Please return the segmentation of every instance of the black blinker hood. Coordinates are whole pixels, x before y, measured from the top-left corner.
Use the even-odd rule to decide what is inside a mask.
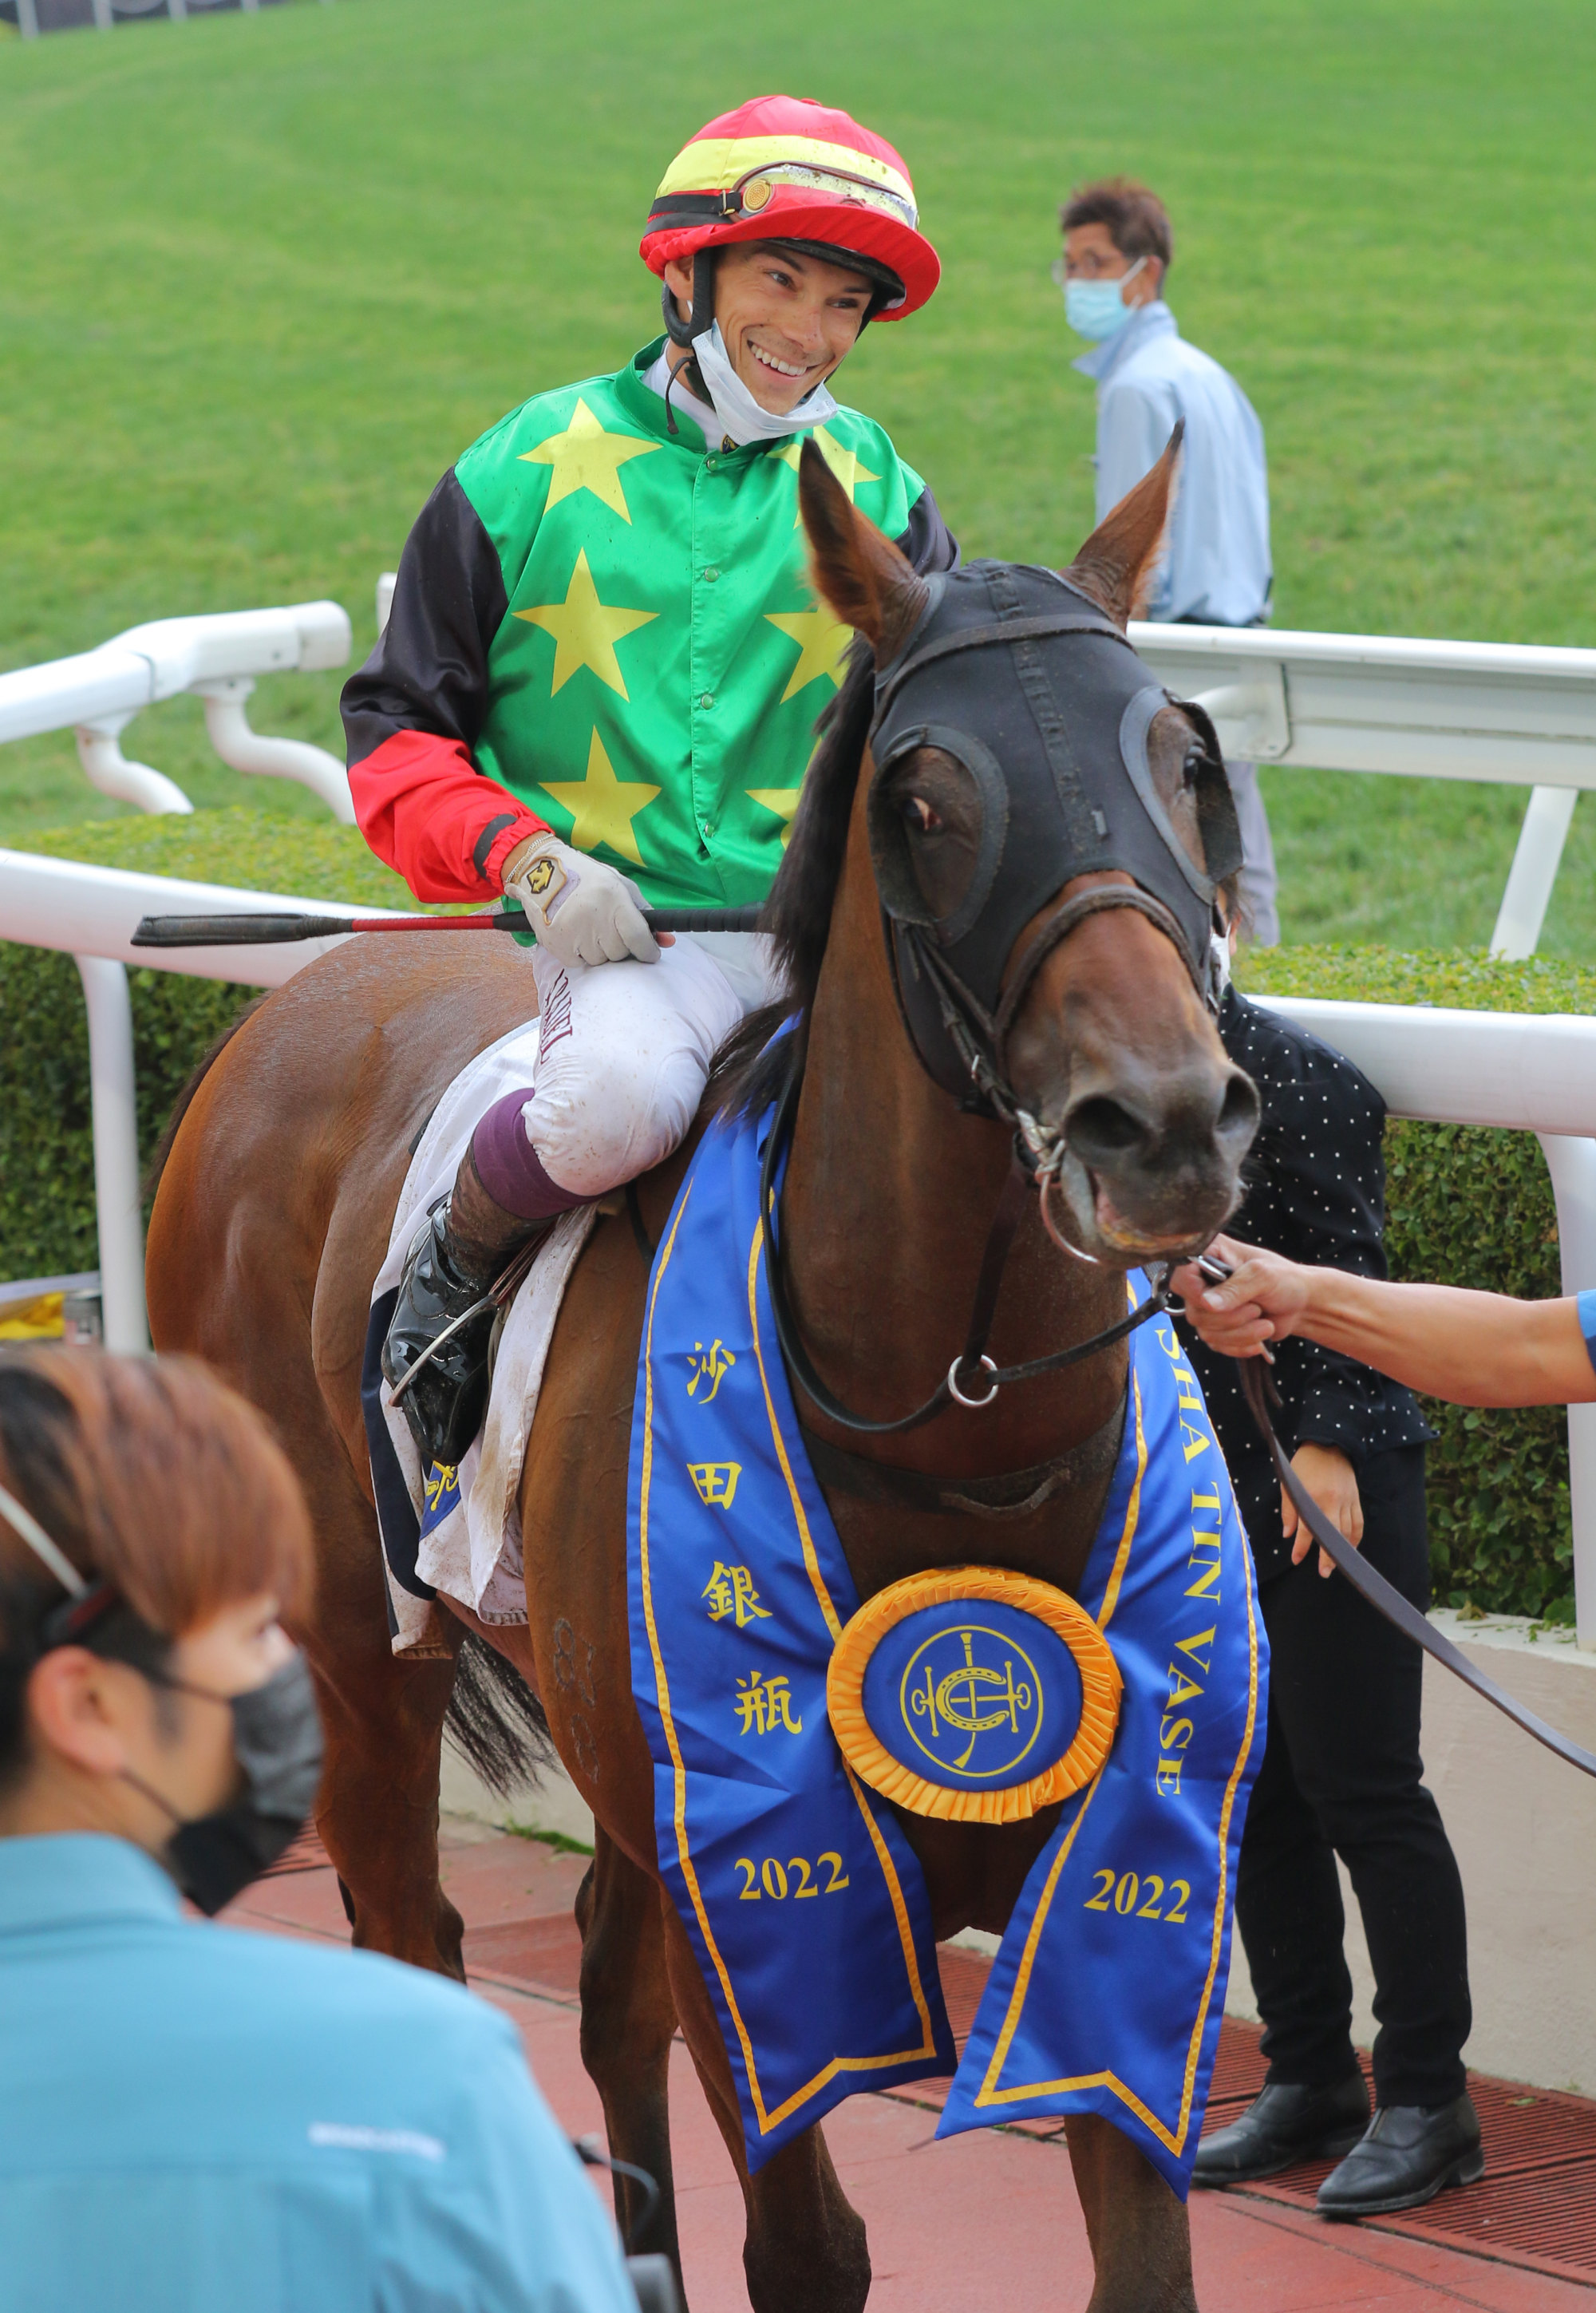
[[[972,1070],[947,1031],[947,993],[1001,1083],[1004,1059],[990,1031],[1001,1010],[1003,976],[1022,930],[1073,877],[1109,869],[1127,872],[1178,941],[1196,986],[1209,994],[1215,887],[1242,862],[1239,822],[1216,737],[1206,713],[1157,686],[1119,629],[1083,593],[1047,568],[978,560],[927,581],[932,598],[908,640],[878,674],[871,748],[876,770],[868,805],[872,854],[902,1004],[919,1053],[937,1082],[969,1101]],[[934,919],[914,871],[908,832],[886,796],[888,774],[907,753],[925,745],[943,749],[966,769],[981,799],[981,823],[976,870],[957,908]],[[1207,743],[1195,796],[1206,862],[1197,868],[1179,841],[1152,783],[1146,738],[1154,715],[1180,704]]]

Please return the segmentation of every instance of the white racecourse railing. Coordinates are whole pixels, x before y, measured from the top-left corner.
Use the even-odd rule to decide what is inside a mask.
[[[330,902],[152,876],[0,850],[0,938],[69,952],[78,958],[88,999],[97,1206],[107,1346],[130,1350],[146,1347],[130,1017],[125,968],[128,963],[248,984],[279,986],[339,939],[257,947],[143,951],[132,948],[131,935],[143,913],[214,913],[266,909],[328,912]],[[1347,1054],[1379,1087],[1394,1116],[1535,1130],[1546,1154],[1557,1209],[1564,1291],[1596,1285],[1596,1017],[1509,1015],[1262,998]],[[1596,1649],[1596,1405],[1569,1409],[1573,1537],[1580,1646]],[[348,902],[350,913],[381,911]]]
[[[289,894],[256,893],[0,850],[0,938],[73,954],[83,981],[88,1014],[96,1207],[101,1261],[104,1336],[108,1348],[133,1353],[147,1349],[131,1014],[126,968],[129,963],[249,985],[276,986],[341,940],[321,939],[299,944],[171,951],[135,950],[130,937],[145,913],[224,913],[264,909],[326,912],[329,902]],[[395,911],[350,903],[350,912],[374,916]]]
[[[1533,788],[1491,942],[1492,953],[1521,958],[1535,952],[1580,788],[1596,787],[1596,650],[1136,623],[1130,638],[1162,682],[1208,708],[1227,755],[1286,766],[1503,782]]]
[[[353,645],[350,620],[338,603],[324,601],[280,608],[169,619],[135,628],[90,652],[0,675],[0,743],[72,728],[83,772],[99,790],[150,813],[187,813],[193,808],[180,788],[157,770],[123,757],[119,734],[141,709],[187,690],[202,698],[210,741],[223,761],[240,772],[290,778],[312,789],[344,824],[355,823],[346,772],[336,756],[303,742],[262,736],[250,730],[243,707],[259,676],[271,672],[329,670],[346,663]]]
[[[1533,1130],[1545,1154],[1556,1203],[1563,1292],[1572,1295],[1596,1283],[1596,1016],[1510,1015],[1275,997],[1254,999],[1292,1017],[1351,1059],[1381,1091],[1391,1113],[1399,1117]],[[1569,1407],[1570,1497],[1579,1645],[1596,1650],[1596,1403]]]

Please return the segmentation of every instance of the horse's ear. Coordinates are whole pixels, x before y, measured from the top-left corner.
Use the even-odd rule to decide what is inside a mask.
[[[1159,462],[1093,531],[1063,576],[1092,598],[1123,629],[1144,608],[1177,497],[1185,420],[1179,421]]]
[[[811,577],[816,593],[842,623],[864,634],[881,664],[893,655],[921,614],[928,591],[906,558],[853,504],[811,436],[802,444],[799,467],[799,506],[811,550]]]

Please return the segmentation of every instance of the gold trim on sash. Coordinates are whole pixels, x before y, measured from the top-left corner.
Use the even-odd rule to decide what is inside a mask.
[[[1248,1614],[1249,1691],[1243,1733],[1222,1803],[1217,1832],[1218,1878],[1207,1974],[1188,2040],[1180,2107],[1172,2129],[1156,2115],[1136,2092],[1109,2071],[1066,2078],[999,2085],[1029,1993],[1037,1949],[1074,1842],[1101,1782],[1090,1790],[1052,1866],[1033,1917],[1005,2014],[982,2083],[972,2101],[977,2111],[1103,2086],[1126,2105],[1176,2158],[1179,2158],[1191,2124],[1195,2079],[1221,1956],[1227,1890],[1228,1836],[1234,1801],[1252,1745],[1258,1707],[1258,1654],[1256,1600],[1250,1552],[1243,1543],[1241,1558]],[[1146,1462],[1140,1392],[1135,1388],[1138,1473],[1109,1592],[1116,1604],[1138,1518],[1140,1482]],[[1102,1618],[1106,1623],[1110,1610],[1107,1597]]]
[[[891,1898],[914,2002],[923,2030],[920,2045],[873,2056],[837,2056],[773,2111],[767,2108],[759,2080],[755,2052],[736,1998],[729,1971],[714,1936],[691,1850],[687,1817],[687,1775],[671,1711],[668,1677],[653,1605],[650,1513],[653,1454],[653,1342],[655,1306],[692,1190],[690,1181],[660,1253],[648,1298],[643,1374],[645,1400],[640,1478],[639,1551],[642,1601],[659,1709],[671,1762],[674,1832],[679,1861],[701,1933],[736,2033],[761,2135],[778,2126],[841,2072],[867,2073],[936,2055],[935,2032],[925,1988],[921,1983],[908,1908],[886,1844],[850,1772],[850,1789],[864,1817]],[[819,1568],[765,1376],[754,1292],[763,1229],[755,1228],[749,1267],[750,1312],[754,1318],[753,1346],[761,1374],[773,1439],[784,1472],[819,1604],[831,1629],[840,1627]]]
[[[1118,1723],[1123,1680],[1100,1627],[1084,1608],[1054,1586],[1009,1570],[983,1566],[933,1570],[906,1578],[878,1593],[852,1618],[837,1640],[828,1671],[828,1708],[833,1731],[849,1765],[881,1795],[924,1816],[998,1825],[1021,1821],[1081,1790],[1097,1774],[1109,1753]],[[881,1639],[902,1619],[925,1608],[964,1600],[1004,1605],[1030,1615],[1056,1634],[1070,1650],[1082,1683],[1082,1714],[1074,1737],[1064,1755],[1042,1772],[1002,1789],[962,1790],[931,1781],[887,1751],[866,1719],[862,1690],[868,1663]]]

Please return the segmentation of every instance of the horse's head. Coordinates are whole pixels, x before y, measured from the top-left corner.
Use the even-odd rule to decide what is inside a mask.
[[[1157,556],[1169,516],[1179,437],[1152,472],[1099,528],[1065,574],[985,561],[927,581],[854,506],[811,444],[801,459],[801,503],[820,595],[875,653],[873,709],[862,770],[863,809],[890,954],[907,1028],[929,1074],[962,1102],[1011,1119],[1068,1202],[1073,1239],[1085,1252],[1125,1265],[1204,1244],[1232,1210],[1259,1110],[1252,1083],[1227,1060],[1213,1024],[1215,886],[1241,864],[1235,811],[1215,734],[1202,710],[1171,700],[1129,647],[1125,629]]]

